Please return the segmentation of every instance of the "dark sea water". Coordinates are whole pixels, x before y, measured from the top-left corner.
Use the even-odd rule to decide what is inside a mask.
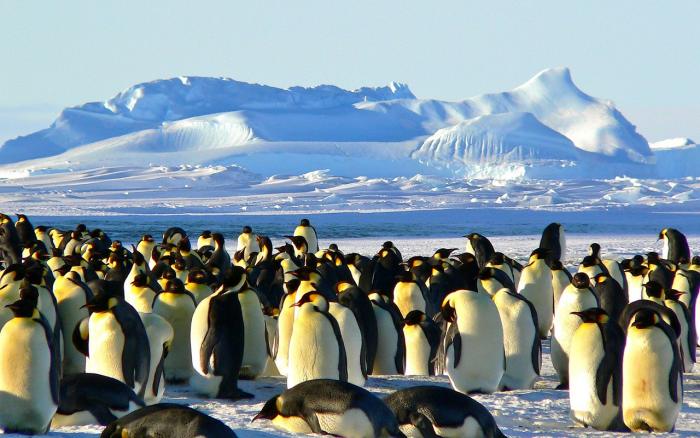
[[[657,234],[664,227],[674,227],[690,235],[700,234],[700,214],[678,211],[668,212],[660,208],[654,210],[630,207],[604,211],[563,212],[497,209],[449,210],[373,213],[332,213],[303,216],[298,214],[260,215],[146,215],[67,217],[29,217],[33,224],[52,226],[64,229],[73,229],[77,223],[85,223],[89,229],[101,228],[113,238],[128,242],[135,242],[143,233],[161,237],[163,231],[171,226],[180,226],[193,236],[197,236],[204,230],[219,231],[229,238],[238,234],[244,225],[251,225],[256,233],[278,238],[291,233],[302,217],[308,217],[316,228],[319,236],[324,238],[401,237],[458,237],[475,231],[488,236],[510,236],[539,234],[548,223],[557,222],[563,223],[568,234]]]

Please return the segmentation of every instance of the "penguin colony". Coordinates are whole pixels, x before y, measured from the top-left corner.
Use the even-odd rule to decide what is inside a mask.
[[[334,244],[319,250],[316,230],[304,218],[284,245],[274,248],[270,239],[244,227],[232,257],[227,251],[223,234],[204,230],[193,245],[184,229],[175,226],[165,231],[161,242],[146,234],[129,249],[100,230],[78,225],[72,232],[33,224],[22,214],[16,222],[0,213],[0,428],[5,433],[42,434],[54,427],[87,424],[105,425],[103,437],[179,436],[236,437],[235,433],[221,422],[186,406],[160,402],[166,385],[186,384],[203,397],[237,400],[254,396],[238,388],[239,380],[270,376],[285,376],[288,389],[268,401],[252,421],[269,421],[277,428],[294,433],[318,433],[352,437],[460,437],[503,436],[488,410],[466,394],[533,388],[540,374],[543,339],[551,338],[551,358],[562,388],[569,390],[572,422],[586,427],[615,431],[672,431],[683,401],[683,373],[693,369],[697,344],[697,298],[700,287],[700,257],[692,257],[685,236],[676,229],[662,229],[663,251],[620,261],[604,259],[596,242],[573,274],[565,268],[566,242],[562,225],[549,224],[525,266],[496,250],[485,236],[468,233],[465,253],[443,247],[430,256],[405,259],[392,242],[385,242],[373,257],[344,253]],[[383,400],[362,388],[369,375],[446,375],[453,387],[417,386],[393,392]]]

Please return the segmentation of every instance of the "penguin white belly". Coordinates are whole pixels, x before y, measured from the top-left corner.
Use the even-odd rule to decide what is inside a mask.
[[[665,306],[673,311],[677,317],[681,328],[681,333],[677,340],[681,353],[683,364],[683,369],[684,373],[690,373],[694,367],[694,363],[691,358],[690,348],[692,347],[688,345],[689,326],[682,306],[677,302],[666,300],[664,304]]]
[[[339,379],[339,345],[331,326],[325,315],[308,309],[314,307],[310,304],[304,304],[299,316],[295,319],[294,326],[289,348],[289,365],[287,383],[287,387],[290,388],[300,383],[308,380],[325,378],[330,379]]]
[[[52,330],[56,327],[57,315],[57,310],[51,297],[51,293],[46,288],[38,286],[40,287],[36,287],[39,294],[37,308],[46,319],[48,323]]]
[[[641,275],[635,276],[629,273],[625,273],[626,277],[627,277],[629,301],[630,303],[642,299],[643,293],[643,285],[646,281],[647,276]]]
[[[398,374],[395,360],[398,348],[398,335],[390,314],[373,303],[373,308],[377,324],[377,350],[372,370],[372,375],[394,375]]]
[[[485,280],[479,279],[477,283],[478,292],[483,293],[487,293],[491,296],[495,295],[503,286],[501,283],[490,279]]]
[[[531,389],[538,376],[533,366],[532,351],[534,342],[539,342],[538,335],[530,310],[526,303],[513,299],[506,302],[504,306],[496,300],[503,328],[504,347],[506,358],[506,369],[500,383],[501,388],[516,389]]]
[[[76,374],[85,372],[86,357],[75,347],[72,341],[72,337],[73,331],[80,321],[89,316],[89,312],[85,308],[81,308],[86,302],[84,293],[81,288],[63,289],[54,288],[58,291],[56,296],[58,303],[58,311],[60,318],[64,346],[63,365],[63,370],[64,374]]]
[[[601,403],[597,395],[596,376],[599,365],[605,357],[601,332],[597,324],[582,324],[576,331],[571,343],[569,367],[570,383],[570,401],[571,415],[573,420],[587,427],[592,427],[599,430],[607,430],[617,415],[620,408],[613,404],[613,388],[612,377],[608,383],[605,405]]]
[[[624,289],[624,274],[621,270],[618,261],[607,259],[602,260],[603,264],[606,268],[611,277],[617,281],[620,287]]]
[[[433,424],[433,429],[437,435],[446,438],[482,438],[486,436],[481,427],[474,417],[467,417],[460,427],[441,427]]]
[[[354,265],[352,264],[348,264],[348,269],[349,269],[355,283],[355,285],[358,285],[360,281],[361,273],[359,269]]]
[[[90,355],[86,361],[86,372],[104,375],[125,382],[122,367],[122,357],[124,345],[124,335],[121,327],[111,312],[100,312],[91,314],[89,321],[89,349]]]
[[[283,307],[278,319],[278,349],[275,359],[275,363],[281,375],[288,376],[289,349],[291,339],[293,331],[295,316],[295,307]]]
[[[359,326],[355,317],[351,310],[337,303],[331,302],[329,305],[329,311],[338,323],[346,352],[348,373],[348,382],[360,386],[364,386],[366,379],[362,372],[362,367],[361,362],[362,358],[361,354],[362,348],[362,335]]]
[[[65,427],[70,426],[88,425],[95,424],[99,424],[98,420],[88,411],[81,411],[68,415],[56,414],[51,421],[51,428]]]
[[[125,291],[125,301],[127,302],[139,312],[146,313],[152,312],[152,307],[156,294],[151,288],[137,288],[130,285]]]
[[[597,306],[595,298],[591,293],[584,296],[576,292],[571,292],[565,291],[560,300],[555,319],[553,333],[551,340],[551,356],[552,364],[560,379],[560,383],[568,383],[569,353],[572,338],[576,330],[581,324],[581,320],[578,316],[570,314],[571,312],[584,310]]]
[[[14,318],[5,325],[0,333],[0,403],[0,428],[38,433],[44,433],[57,408],[51,396],[49,376],[51,361],[51,357],[44,329],[40,325],[28,318]]]
[[[330,434],[351,438],[375,438],[374,429],[371,422],[363,410],[355,408],[347,410],[341,414],[335,413],[316,413],[321,429]]]
[[[260,375],[265,368],[267,360],[267,347],[265,339],[265,321],[260,302],[256,294],[251,290],[238,294],[242,311],[244,327],[244,346],[243,359],[239,377],[253,379]]]
[[[682,390],[681,377],[677,378],[678,394],[678,403],[673,402],[670,396],[669,385],[669,375],[673,358],[673,353],[670,341],[663,331],[657,328],[639,330],[634,327],[629,327],[623,359],[623,416],[625,424],[634,431],[640,431],[646,429],[645,425],[650,427],[657,431],[672,431],[682,403]]]
[[[419,310],[425,313],[426,311],[426,302],[420,289],[416,283],[397,282],[394,291],[394,302],[400,310],[402,317],[406,317],[409,312],[413,310]]]
[[[552,286],[554,298],[554,310],[556,311],[558,304],[560,298],[565,288],[570,284],[570,280],[568,276],[562,270],[552,271]]]
[[[303,418],[295,416],[285,417],[278,415],[272,421],[273,426],[278,429],[284,431],[291,433],[298,434],[311,434],[312,430]]]
[[[535,265],[529,265],[524,268],[518,285],[518,292],[530,301],[535,308],[538,316],[538,333],[541,338],[547,338],[552,327],[554,310],[553,305],[553,292],[551,271],[542,260]]]
[[[277,350],[278,340],[277,334],[278,328],[278,320],[271,316],[265,315],[265,325],[267,332],[267,339],[269,352],[266,361],[265,369],[263,371],[260,375],[260,377],[277,377],[281,376],[274,360],[274,354]]]
[[[158,314],[168,321],[173,328],[174,334],[172,343],[164,365],[165,375],[168,380],[186,380],[192,375],[191,345],[190,341],[192,316],[195,310],[194,303],[187,294],[160,293],[157,297],[153,307],[154,313]]]
[[[150,368],[146,391],[144,396],[144,400],[148,405],[157,403],[162,399],[165,387],[165,378],[161,374],[158,387],[154,389],[154,383],[157,372],[162,372],[157,368],[163,356],[164,344],[172,341],[174,334],[172,327],[166,320],[157,314],[149,313],[139,313],[145,328],[148,337],[150,350]]]
[[[419,325],[405,325],[403,330],[406,346],[406,360],[405,375],[430,376],[430,370],[429,365],[431,348],[427,339],[422,329]]]
[[[223,378],[209,373],[205,373],[200,364],[200,349],[208,330],[208,323],[209,307],[210,301],[213,295],[204,299],[196,308],[192,317],[190,337],[192,366],[194,371],[190,378],[190,385],[196,393],[211,397],[215,397],[218,393],[220,384]],[[216,356],[213,353],[209,363],[209,370],[211,371]]]

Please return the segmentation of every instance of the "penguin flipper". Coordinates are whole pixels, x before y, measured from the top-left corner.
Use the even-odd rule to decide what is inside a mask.
[[[440,438],[440,436],[436,434],[432,423],[425,415],[418,412],[412,412],[408,415],[412,425],[418,429],[423,438]]]
[[[447,357],[447,352],[450,346],[454,347],[453,348],[454,367],[456,368],[458,366],[461,359],[462,351],[461,335],[460,334],[456,323],[451,323],[448,329],[446,334],[445,345],[445,360]]]
[[[86,317],[78,323],[74,329],[72,336],[72,340],[73,344],[79,352],[88,357],[89,357],[89,334],[88,329],[89,317]]]
[[[151,390],[154,395],[157,395],[159,390],[160,382],[163,377],[164,373],[164,362],[166,357],[168,353],[168,348],[164,343],[163,348],[163,352],[154,372],[154,377]]]

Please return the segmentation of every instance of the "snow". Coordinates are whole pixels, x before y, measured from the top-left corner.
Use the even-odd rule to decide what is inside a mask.
[[[344,165],[330,169],[342,176],[378,176],[382,168],[392,170],[392,176],[410,177],[418,173],[476,177],[539,178],[573,178],[612,177],[621,175],[654,176],[655,157],[645,140],[611,102],[591,97],[576,87],[567,68],[546,69],[525,83],[508,92],[487,94],[456,102],[416,98],[405,84],[392,83],[384,87],[345,90],[331,85],[283,89],[224,78],[182,77],[138,84],[103,102],[93,102],[64,110],[49,128],[8,141],[0,149],[0,173],[23,172],[30,168],[73,169],[85,170],[101,166],[106,155],[113,159],[112,164],[137,167],[145,162],[159,165],[194,164],[237,164],[267,176],[283,171],[298,174],[325,168],[319,162],[341,160]],[[684,176],[685,168],[672,176]],[[397,165],[386,166],[387,158]]]
[[[569,417],[568,392],[552,389],[558,384],[549,356],[549,342],[545,342],[541,379],[536,384],[534,390],[522,390],[472,396],[486,406],[493,415],[502,431],[508,436],[516,437],[545,436],[569,437],[592,436],[617,436],[609,432],[600,432],[574,426]],[[285,436],[292,436],[271,428],[269,422],[249,422],[268,398],[284,390],[286,382],[280,378],[267,378],[254,381],[242,381],[240,387],[255,394],[254,400],[231,402],[199,398],[186,386],[167,386],[165,401],[187,404],[225,422],[242,438]],[[591,234],[567,234],[568,256],[564,262],[571,268],[587,254],[588,245],[593,242],[601,243],[605,258],[621,258],[653,250],[659,251],[661,244],[654,233],[621,236],[617,233],[597,233]],[[394,237],[385,234],[376,238],[341,238],[333,240],[346,252],[374,253],[387,238],[391,239],[406,257],[430,254],[437,248],[464,247],[464,238],[443,237],[417,238]],[[696,372],[684,375],[684,396],[683,405],[674,433],[657,436],[697,436],[700,432],[700,374]],[[397,389],[423,384],[450,385],[446,377],[421,377],[383,376],[370,378],[366,386],[372,392],[381,397]],[[503,251],[521,261],[526,260],[530,252],[539,242],[539,234],[498,235],[491,239],[497,251]],[[47,435],[83,438],[100,436],[101,428],[96,425],[56,429]],[[700,233],[689,235],[690,248],[700,248]],[[320,246],[327,246],[331,241],[321,236]]]

